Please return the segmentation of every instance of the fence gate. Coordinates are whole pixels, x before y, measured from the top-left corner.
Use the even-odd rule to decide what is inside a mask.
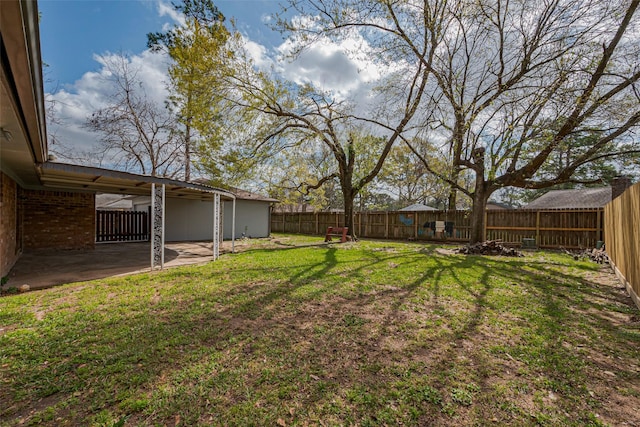
[[[149,214],[144,211],[118,211],[98,210],[96,213],[96,242],[113,242],[136,241],[149,241],[150,237]]]

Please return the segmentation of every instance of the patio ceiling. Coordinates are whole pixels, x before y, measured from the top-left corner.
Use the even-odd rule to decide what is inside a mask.
[[[105,169],[53,162],[46,162],[38,165],[38,171],[42,185],[47,188],[58,190],[97,192],[133,195],[150,195],[152,184],[161,185],[165,184],[166,197],[212,201],[215,194],[220,194],[222,199],[231,200],[236,197],[228,191],[205,185],[186,182],[165,178],[155,177]]]
[[[1,54],[0,75],[0,169],[23,186],[35,186],[39,184],[34,164],[45,161],[47,156],[44,104],[44,93],[42,83],[42,70],[40,58],[38,15],[36,2],[26,1],[0,1],[0,50]]]

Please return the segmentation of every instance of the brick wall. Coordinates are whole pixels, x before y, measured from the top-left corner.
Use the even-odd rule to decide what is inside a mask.
[[[17,249],[16,240],[17,190],[17,183],[0,171],[0,277],[6,276],[20,254]]]
[[[60,191],[26,190],[20,189],[20,196],[23,206],[24,251],[32,249],[80,249],[93,248],[95,243],[95,195],[90,193],[76,193]]]

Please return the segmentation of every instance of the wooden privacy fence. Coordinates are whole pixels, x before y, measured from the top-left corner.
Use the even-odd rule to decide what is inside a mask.
[[[603,209],[565,209],[561,210],[486,210],[486,239],[502,239],[506,244],[520,245],[523,239],[535,239],[536,246],[547,248],[594,248],[603,236]],[[447,240],[457,242],[469,241],[471,212],[466,210],[455,211],[409,211],[371,212],[356,213],[354,217],[354,228],[357,236],[366,238],[399,239],[434,241]],[[328,226],[339,227],[344,225],[344,214],[339,212],[315,212],[310,213],[271,213],[271,231],[278,232],[314,235],[324,235]],[[445,232],[437,232],[433,223],[442,221],[445,225]]]
[[[145,211],[118,211],[98,210],[96,213],[96,242],[113,242],[136,241],[148,241],[150,238],[149,213]]]
[[[605,247],[615,273],[625,285],[636,305],[640,308],[640,183],[636,183],[617,198],[605,206]]]

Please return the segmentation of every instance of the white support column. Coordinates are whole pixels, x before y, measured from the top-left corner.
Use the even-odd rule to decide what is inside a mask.
[[[219,236],[220,248],[222,249],[223,244],[224,240],[224,225],[225,219],[224,215],[225,209],[225,203],[221,196],[220,198],[220,205],[219,212],[220,210],[219,232]]]
[[[165,229],[166,207],[166,188],[164,183],[161,190],[162,206],[162,227],[161,250],[161,269],[165,268],[164,267],[165,255],[164,248],[165,250],[165,233],[166,227]]]
[[[154,261],[155,257],[155,231],[156,227],[155,220],[155,214],[156,210],[155,205],[155,183],[151,183],[151,195],[150,225],[151,226],[150,233],[150,268],[153,272],[155,265]]]
[[[220,234],[220,196],[217,192],[214,195],[213,220],[213,259],[216,260],[219,258]]]
[[[234,196],[233,200],[232,209],[232,225],[231,229],[232,247],[232,253],[235,253],[235,227],[236,207],[236,199]]]
[[[152,183],[151,192],[151,270],[154,270],[158,264],[162,270],[164,266],[165,223],[165,187],[164,183],[161,187],[156,187],[155,183]]]

